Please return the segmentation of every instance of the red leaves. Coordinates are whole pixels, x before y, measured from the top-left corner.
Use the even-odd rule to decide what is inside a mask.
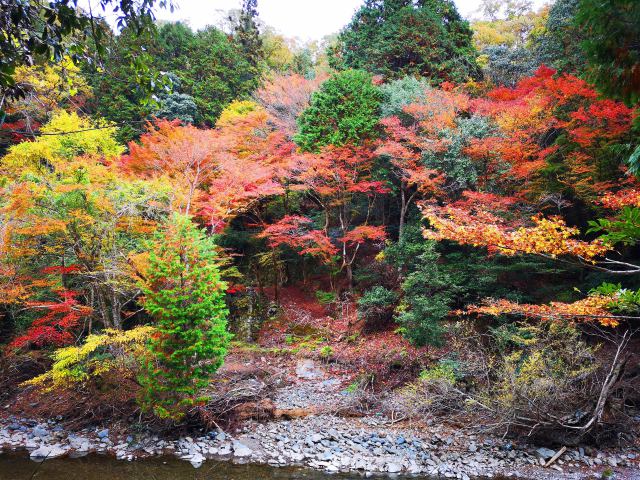
[[[92,308],[81,304],[76,298],[80,293],[68,290],[62,290],[57,293],[60,298],[60,302],[28,302],[27,307],[46,310],[45,315],[35,320],[25,334],[14,339],[8,346],[9,350],[21,349],[31,346],[39,347],[50,346],[58,347],[71,344],[75,339],[72,331],[79,326],[80,320],[92,313]]]
[[[421,149],[433,148],[433,145],[426,145],[423,138],[418,135],[418,130],[416,126],[405,127],[396,116],[385,118],[381,122],[385,128],[387,136],[385,140],[380,142],[376,152],[380,155],[388,155],[391,159],[393,166],[397,169],[397,173],[404,187],[414,186],[423,193],[433,194],[438,192],[444,181],[444,173],[423,166],[421,159]]]
[[[633,188],[629,188],[621,190],[615,193],[611,192],[606,193],[601,199],[601,204],[608,209],[617,210],[627,206],[636,207],[640,207],[640,188],[637,187]]]
[[[523,79],[513,88],[500,87],[488,93],[486,98],[474,99],[471,109],[474,113],[490,116],[502,130],[502,135],[475,141],[466,151],[472,158],[496,165],[488,168],[496,173],[505,168],[498,168],[499,162],[506,162],[510,167],[506,173],[518,180],[526,180],[525,188],[514,186],[521,191],[535,195],[544,192],[545,180],[539,181],[547,163],[563,163],[566,168],[560,174],[559,182],[571,186],[579,197],[593,200],[599,192],[597,187],[604,179],[598,160],[605,154],[602,149],[609,144],[622,142],[629,131],[634,117],[633,111],[621,103],[606,99],[599,99],[596,90],[585,81],[568,74],[559,75],[553,70],[542,65],[534,76]],[[555,139],[563,135],[572,142],[563,142],[561,150]]]
[[[368,146],[357,147],[353,146],[345,146],[339,147],[327,146],[319,154],[304,154],[297,157],[293,168],[294,172],[294,180],[298,181],[303,189],[312,190],[317,194],[326,197],[332,197],[336,199],[344,198],[345,194],[354,193],[361,193],[372,195],[386,193],[388,189],[383,182],[371,180],[371,173],[373,166],[374,151]]]
[[[46,267],[42,269],[42,273],[47,274],[61,274],[61,275],[74,273],[81,270],[80,266],[75,264],[65,266],[54,266]]]
[[[286,245],[298,251],[302,255],[307,254],[319,258],[324,261],[328,262],[338,251],[323,231],[311,228],[313,221],[307,217],[295,215],[287,215],[279,221],[266,227],[258,236],[261,238],[267,238],[269,246],[275,248],[282,245]]]

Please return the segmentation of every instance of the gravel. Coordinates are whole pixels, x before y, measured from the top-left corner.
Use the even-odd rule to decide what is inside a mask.
[[[550,468],[542,468],[539,463],[556,453],[547,447],[534,447],[514,444],[505,440],[447,429],[440,424],[418,429],[391,428],[384,417],[366,417],[362,419],[350,419],[322,414],[298,419],[265,423],[250,422],[237,433],[214,431],[199,437],[187,436],[175,439],[162,439],[151,434],[114,434],[107,429],[67,432],[54,422],[40,423],[14,417],[0,424],[0,444],[3,449],[27,449],[35,462],[67,455],[75,457],[91,453],[110,454],[123,461],[159,455],[173,455],[191,463],[197,469],[209,459],[229,460],[239,463],[262,463],[276,466],[297,465],[333,472],[349,472],[399,474],[419,474],[464,479],[502,475],[541,479],[581,479],[608,468],[617,471],[639,471],[638,453],[605,451],[581,448],[567,450]]]

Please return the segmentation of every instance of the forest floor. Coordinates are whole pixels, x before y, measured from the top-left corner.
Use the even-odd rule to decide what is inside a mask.
[[[0,446],[5,449],[27,449],[34,460],[67,455],[78,456],[93,452],[114,455],[119,459],[128,460],[155,455],[176,455],[198,467],[208,459],[223,459],[243,463],[264,463],[277,466],[300,465],[332,472],[350,471],[363,473],[414,474],[445,478],[489,478],[584,479],[607,478],[640,479],[640,448],[636,447],[597,449],[586,446],[561,449],[562,445],[536,445],[514,441],[470,423],[465,417],[411,419],[395,408],[398,387],[417,374],[430,359],[443,355],[442,351],[413,348],[394,332],[370,333],[364,338],[351,332],[357,331],[353,305],[345,305],[339,315],[330,315],[326,309],[297,290],[282,291],[283,322],[275,321],[263,326],[257,343],[236,343],[222,368],[215,376],[208,393],[213,398],[204,411],[223,428],[160,435],[125,424],[71,426],[64,419],[37,421],[7,405],[0,417]],[[369,384],[372,374],[385,379],[384,383]]]

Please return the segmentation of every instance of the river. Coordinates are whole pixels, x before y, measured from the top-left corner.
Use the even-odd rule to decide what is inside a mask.
[[[172,458],[153,458],[129,462],[116,460],[110,457],[93,455],[75,459],[65,458],[48,460],[40,464],[32,461],[24,454],[5,453],[0,455],[0,480],[29,480],[33,479],[48,480],[267,480],[271,479],[286,480],[302,479],[311,480],[340,480],[361,479],[365,477],[355,474],[329,474],[314,470],[288,467],[280,468],[263,465],[236,465],[229,462],[219,462],[207,461],[198,469],[193,468],[190,463]],[[427,477],[409,477],[415,480],[427,480]],[[395,480],[403,477],[394,476]]]

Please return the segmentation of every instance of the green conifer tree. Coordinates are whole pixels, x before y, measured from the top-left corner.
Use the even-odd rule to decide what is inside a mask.
[[[217,263],[217,254],[214,242],[186,216],[175,214],[167,223],[164,229],[157,233],[150,245],[149,267],[141,286],[144,293],[144,307],[155,320],[157,331],[148,345],[148,354],[139,380],[142,386],[141,405],[145,411],[153,411],[158,417],[177,420],[183,417],[187,409],[206,400],[199,392],[208,384],[210,375],[220,367],[226,354],[230,336],[226,329],[228,312],[225,303],[226,285],[221,279]]]

